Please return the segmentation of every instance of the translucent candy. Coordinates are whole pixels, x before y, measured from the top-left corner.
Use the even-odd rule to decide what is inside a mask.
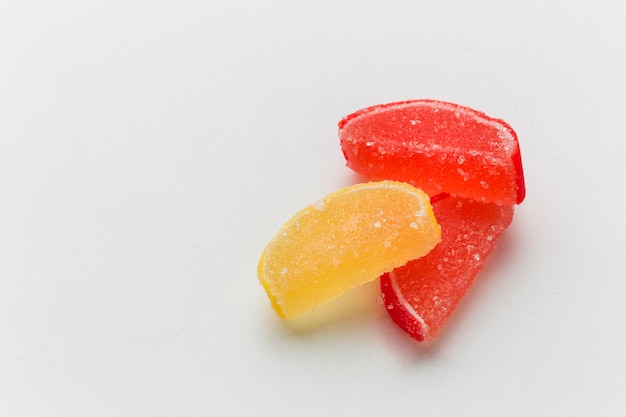
[[[381,286],[385,305],[390,316],[405,332],[418,341],[434,339],[447,321],[453,311],[467,292],[495,245],[497,239],[510,224],[513,217],[513,206],[503,206],[492,203],[482,203],[472,200],[441,195],[433,198],[433,208],[437,219],[442,229],[442,240],[428,255],[410,262],[381,277]]]
[[[428,253],[440,240],[441,230],[436,221],[427,195],[409,184],[390,181],[360,184],[342,189],[303,209],[285,223],[265,249],[258,264],[258,276],[270,299],[272,306],[280,316],[288,319],[297,317],[339,296],[352,287],[377,279],[380,275]]]
[[[451,103],[431,100],[413,100],[370,107],[356,112],[342,119],[338,126],[342,149],[349,168],[373,180],[387,179],[408,182],[425,191],[432,196],[442,192],[486,202],[494,202],[508,205],[521,203],[525,196],[525,187],[519,146],[516,134],[508,124],[478,111]]]

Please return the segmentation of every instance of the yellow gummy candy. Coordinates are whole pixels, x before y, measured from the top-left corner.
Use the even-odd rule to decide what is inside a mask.
[[[306,207],[286,222],[264,250],[258,265],[258,276],[279,316],[289,319],[297,317],[339,296],[352,287],[374,280],[379,276],[426,254],[441,240],[441,230],[437,223],[427,194],[409,184],[391,181],[383,181],[355,185],[330,194],[316,204]]]

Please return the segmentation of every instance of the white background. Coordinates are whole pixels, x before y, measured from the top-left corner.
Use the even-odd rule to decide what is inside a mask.
[[[222,415],[313,416],[325,415],[526,416],[621,416],[626,408],[626,220],[625,215],[626,3],[617,1],[457,1],[315,2],[265,1],[1,1],[0,6],[0,416],[218,416]],[[358,180],[347,170],[338,144],[336,123],[345,115],[365,106],[412,98],[434,98],[468,105],[510,122],[520,137],[528,194],[480,278],[436,343],[417,345],[394,326],[376,300],[377,284],[366,285],[306,319],[287,324],[276,318],[256,277],[256,263],[264,245],[293,213],[330,192]]]

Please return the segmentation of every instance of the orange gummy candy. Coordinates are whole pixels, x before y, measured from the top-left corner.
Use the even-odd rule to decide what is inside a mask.
[[[516,134],[507,123],[470,108],[450,103],[432,100],[413,100],[370,107],[356,112],[342,119],[339,124],[339,134],[342,148],[348,167],[372,180],[386,179],[409,182],[432,196],[442,192],[486,202],[494,202],[508,205],[521,203],[525,196],[525,186],[519,146]]]
[[[408,184],[390,181],[354,185],[330,194],[316,204],[306,207],[286,222],[265,248],[258,265],[258,276],[270,299],[272,305],[280,317],[291,319],[299,316],[337,297],[352,287],[374,280],[382,274],[428,253],[440,240],[441,230],[434,216],[428,195]]]
[[[510,224],[513,217],[513,205],[503,206],[492,203],[481,203],[473,200],[442,195],[433,197],[433,208],[437,219],[442,229],[442,240],[429,254],[406,264],[381,277],[381,288],[388,313],[396,324],[409,335],[418,341],[434,339],[469,289],[479,271],[483,268],[486,259],[493,249],[497,239]]]

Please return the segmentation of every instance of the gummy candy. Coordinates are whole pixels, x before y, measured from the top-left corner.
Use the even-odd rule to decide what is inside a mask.
[[[486,259],[493,249],[497,239],[510,224],[513,217],[513,205],[504,206],[491,203],[483,203],[468,199],[442,195],[433,197],[432,203],[436,218],[442,229],[442,240],[428,255],[410,262],[381,277],[381,287],[386,308],[390,316],[399,327],[416,340],[433,340],[447,321],[455,308],[467,292],[479,271],[483,268]]]
[[[343,153],[350,168],[372,180],[386,179],[408,182],[433,196],[442,192],[486,202],[494,202],[508,205],[521,203],[525,196],[525,187],[519,146],[516,134],[506,122],[488,116],[481,112],[451,103],[432,100],[412,100],[375,106],[358,111],[342,119],[339,124],[339,134]]]
[[[272,305],[280,317],[291,319],[299,316],[337,297],[352,287],[377,279],[380,275],[426,254],[440,241],[441,231],[432,211],[428,195],[408,184],[390,181],[384,181],[353,185],[330,194],[318,202],[303,209],[286,222],[265,248],[258,265],[258,276],[270,299]]]

